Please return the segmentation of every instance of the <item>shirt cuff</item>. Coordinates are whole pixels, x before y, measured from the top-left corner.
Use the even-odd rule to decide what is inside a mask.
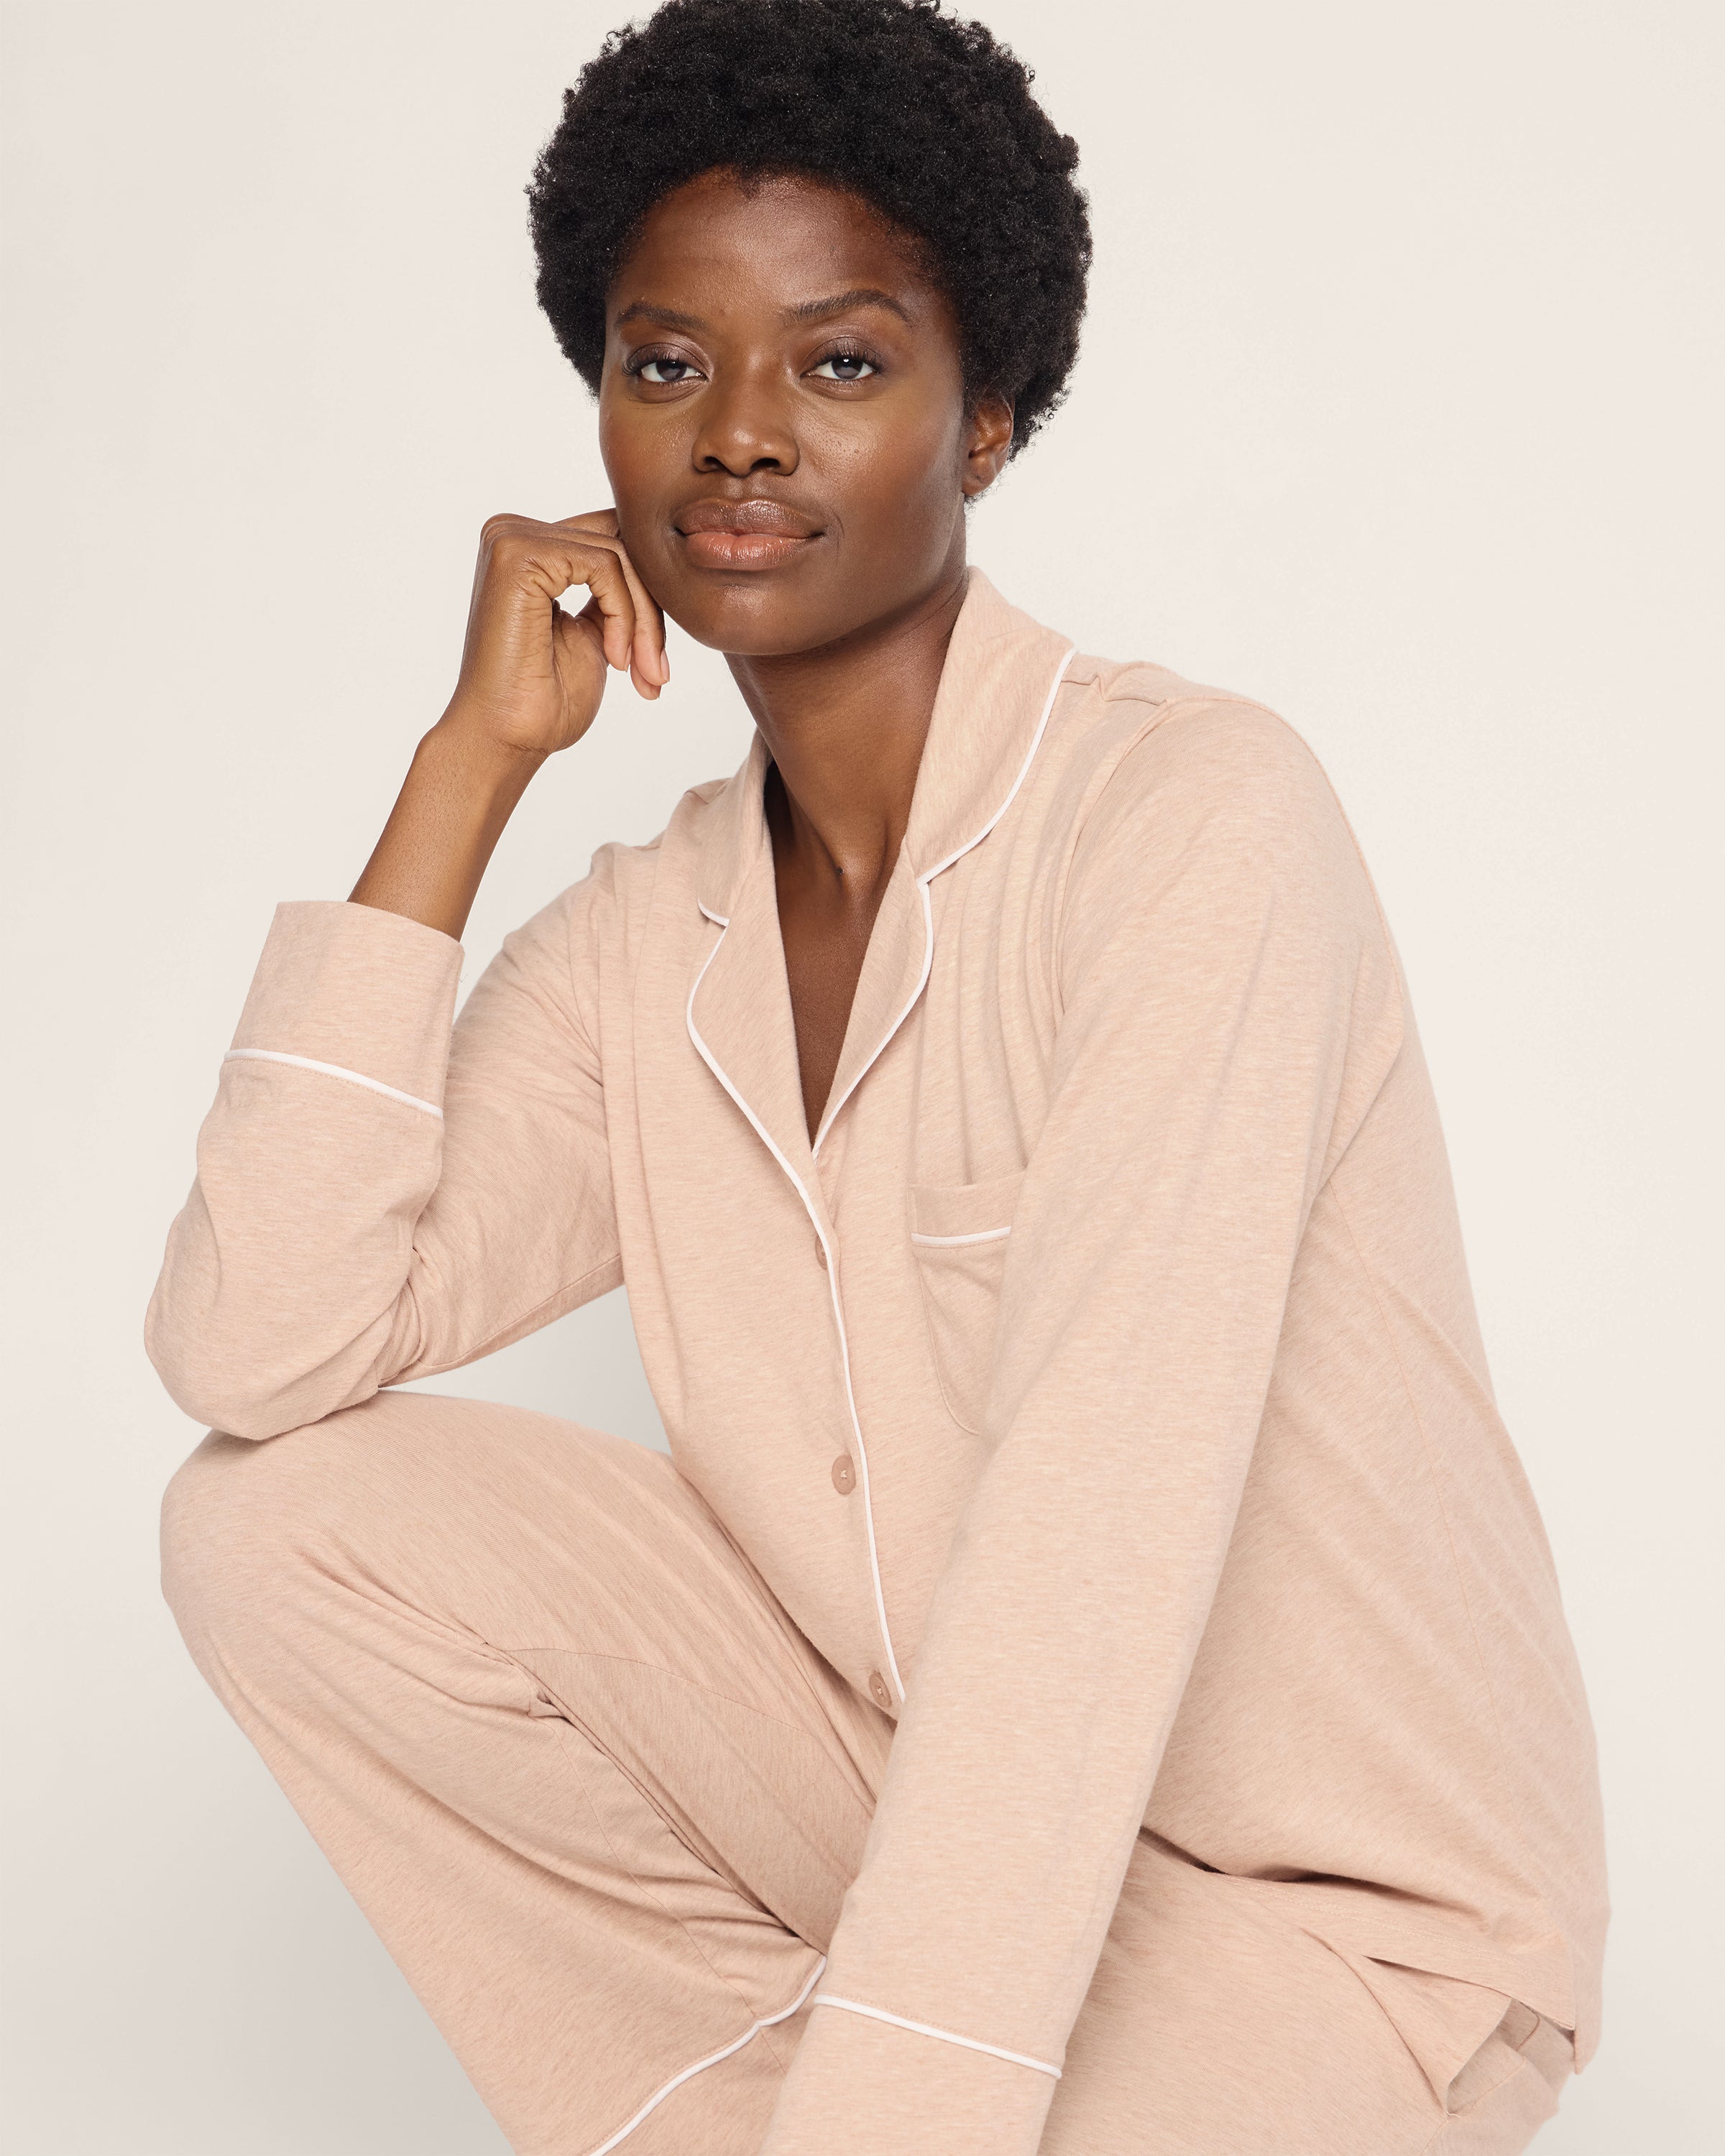
[[[818,1992],[759,2156],[1035,2156],[1056,2084],[1054,2062],[1021,2062],[963,2031],[932,2031],[874,2008],[827,2004]]]
[[[330,1081],[346,1080],[432,1114],[440,1113],[463,950],[453,938],[407,917],[349,901],[287,902],[278,906],[230,1050],[229,1058],[295,1065]]]

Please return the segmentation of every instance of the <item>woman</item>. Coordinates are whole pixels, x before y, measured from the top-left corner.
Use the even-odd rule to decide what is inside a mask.
[[[502,516],[485,527],[461,673],[350,901],[283,906],[248,999],[151,1313],[151,1352],[175,1398],[214,1428],[168,1492],[165,1585],[190,1648],[363,1907],[520,2150],[821,2156],[1305,2156],[1519,2150],[1594,2046],[1604,1897],[1591,1733],[1538,1517],[1488,1389],[1435,1114],[1392,945],[1343,817],[1307,749],[1262,708],[1152,666],[1083,656],[966,569],[965,512],[1053,408],[1074,356],[1089,246],[1075,162],[1005,50],[919,0],[673,0],[585,70],[531,190],[544,306],[598,405],[614,508],[550,524]],[[592,724],[608,665],[662,693],[665,616],[726,655],[757,727],[738,774],[689,792],[654,845],[615,848],[506,942],[452,1029],[463,926],[488,857],[531,774]],[[497,1348],[624,1281],[672,1459],[526,1412],[381,1389]]]

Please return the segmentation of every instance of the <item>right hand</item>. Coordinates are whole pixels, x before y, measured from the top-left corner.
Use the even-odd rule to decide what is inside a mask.
[[[542,757],[570,746],[589,729],[602,701],[607,666],[629,672],[639,695],[653,701],[670,678],[663,616],[644,588],[619,539],[615,511],[607,509],[547,524],[513,515],[493,516],[483,526],[459,681],[441,724],[465,733],[473,728],[497,747]],[[589,591],[588,602],[572,616],[559,604],[561,594],[576,585]]]

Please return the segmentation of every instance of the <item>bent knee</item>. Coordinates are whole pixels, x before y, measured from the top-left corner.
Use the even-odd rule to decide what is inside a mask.
[[[448,1460],[465,1458],[470,1471],[480,1471],[480,1404],[421,1394],[383,1392],[316,1422],[266,1440],[251,1440],[213,1430],[174,1474],[164,1494],[160,1522],[163,1594],[185,1633],[268,1625],[365,1563],[417,1508]]]
[[[175,1473],[164,1493],[161,1514],[161,1578],[163,1594],[188,1641],[210,1633],[239,1609],[268,1594],[295,1532],[289,1515],[275,1500],[284,1479],[272,1455],[278,1441],[259,1444],[212,1431]]]
[[[343,1455],[351,1464],[357,1424],[367,1413],[371,1403],[280,1436],[257,1441],[212,1430],[173,1475],[164,1493],[161,1512],[162,1587],[165,1597],[186,1635],[228,1630],[238,1621],[280,1607],[296,1577],[317,1571],[316,1551],[343,1512]]]

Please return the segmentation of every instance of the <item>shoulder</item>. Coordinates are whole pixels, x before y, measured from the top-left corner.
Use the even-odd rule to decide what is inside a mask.
[[[1048,839],[1063,847],[1075,868],[1090,858],[1109,858],[1113,869],[1156,875],[1179,859],[1188,868],[1209,859],[1220,873],[1250,882],[1302,869],[1376,906],[1358,844],[1330,780],[1307,742],[1281,716],[1250,696],[1189,680],[1159,665],[1084,659],[1073,661],[1050,791]]]
[[[1088,823],[1099,809],[1117,815],[1131,805],[1160,800],[1255,820],[1314,818],[1325,825],[1344,820],[1332,784],[1307,743],[1283,717],[1259,701],[1242,693],[1188,680],[1163,667],[1141,661],[1117,664],[1090,660],[1074,661],[1070,739],[1065,757],[1064,786],[1076,823]]]
[[[1250,696],[1191,680],[1158,665],[1075,660],[1051,738],[1034,846],[1042,860],[1042,931],[1051,962],[1060,970],[1117,942],[1174,939],[1216,953],[1255,950],[1266,934],[1389,977],[1397,972],[1393,944],[1370,875],[1333,788],[1309,745],[1281,716]]]

